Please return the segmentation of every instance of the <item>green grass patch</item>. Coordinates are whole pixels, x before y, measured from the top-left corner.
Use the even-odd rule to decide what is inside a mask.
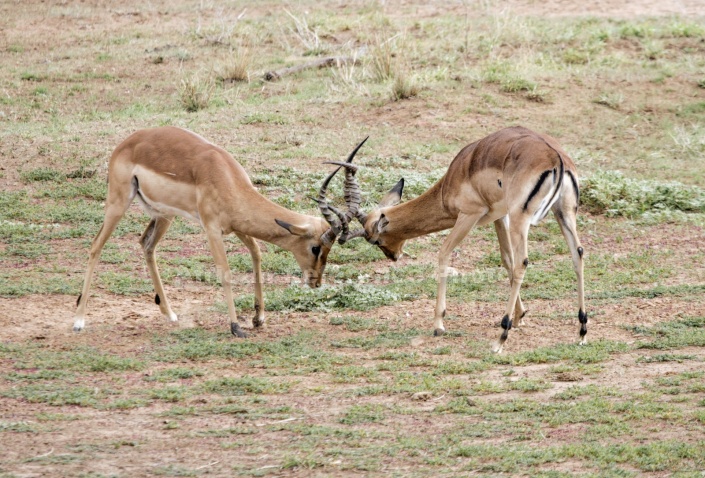
[[[705,317],[691,317],[669,322],[661,323],[651,327],[645,327],[639,326],[632,329],[636,332],[648,336],[653,337],[653,339],[648,341],[641,341],[637,344],[637,348],[648,349],[669,350],[692,346],[700,347],[705,346]]]
[[[411,293],[398,291],[394,285],[384,286],[348,283],[340,285],[327,285],[317,289],[313,289],[297,285],[293,285],[286,288],[265,293],[265,302],[267,310],[282,311],[321,311],[344,310],[349,309],[363,311],[369,310],[384,305],[390,305],[403,300],[407,300],[413,297]],[[250,306],[254,300],[254,295],[248,295],[235,300],[236,307],[240,309]]]
[[[529,364],[551,363],[561,361],[566,361],[570,363],[589,364],[602,362],[607,359],[613,354],[627,351],[630,348],[625,343],[603,340],[599,340],[583,346],[575,344],[561,344],[549,347],[541,347],[529,351],[512,354],[506,354],[488,356],[485,360],[491,363],[500,364],[506,364],[515,366]]]
[[[250,394],[254,394],[258,395],[265,394],[280,394],[288,392],[291,386],[290,382],[281,382],[259,377],[247,377],[227,378],[229,377],[206,381],[203,385],[204,392],[227,396],[234,396]]]
[[[622,216],[630,218],[638,217],[646,213],[669,212],[705,212],[705,190],[694,186],[689,186],[676,182],[665,183],[649,180],[641,180],[629,178],[616,171],[598,171],[581,183],[581,202],[586,209],[595,214],[605,214],[609,216]]]

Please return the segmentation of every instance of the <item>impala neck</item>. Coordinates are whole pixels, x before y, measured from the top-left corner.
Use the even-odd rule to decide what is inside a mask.
[[[384,213],[389,221],[387,232],[401,239],[409,239],[451,228],[455,224],[457,217],[451,214],[443,204],[442,187],[444,177],[433,186],[422,195],[410,201],[384,209]]]
[[[311,225],[315,227],[315,234],[322,234],[325,230],[318,230],[328,226],[322,219],[298,213],[285,208],[273,202],[262,195],[253,188],[247,200],[239,200],[240,204],[244,204],[250,214],[242,215],[236,215],[232,217],[247,217],[247,219],[239,219],[237,223],[231,223],[231,230],[242,233],[289,250],[292,242],[297,240],[297,236],[293,235],[275,222],[275,218],[297,226]]]

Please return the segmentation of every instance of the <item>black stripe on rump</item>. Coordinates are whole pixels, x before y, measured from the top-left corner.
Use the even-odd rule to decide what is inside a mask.
[[[565,170],[564,169],[564,162],[559,152],[555,149],[553,150],[557,153],[560,164],[560,167],[557,184],[550,199],[546,204],[545,209],[541,213],[541,218],[543,219],[547,213],[549,208],[551,207],[554,202],[556,197],[561,193],[563,178]],[[554,184],[555,182],[555,168],[554,171]]]
[[[574,175],[571,171],[567,171],[570,177],[572,184],[576,197],[576,204],[579,204],[580,200],[580,194],[578,185],[577,180]]]
[[[539,191],[544,181],[545,181],[549,174],[551,174],[552,170],[545,170],[541,175],[539,179],[534,187],[530,193],[523,207],[523,210],[526,211],[530,202]]]

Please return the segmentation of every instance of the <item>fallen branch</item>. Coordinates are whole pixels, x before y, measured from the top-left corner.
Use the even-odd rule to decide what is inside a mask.
[[[355,52],[355,54],[351,56],[338,56],[326,57],[299,65],[272,71],[266,72],[263,77],[265,81],[276,81],[287,75],[295,74],[307,69],[331,67],[335,66],[339,67],[346,64],[355,64],[359,62],[359,57],[363,55],[366,49],[363,47]]]

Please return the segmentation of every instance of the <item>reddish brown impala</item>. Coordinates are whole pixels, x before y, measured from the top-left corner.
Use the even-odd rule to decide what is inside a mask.
[[[222,236],[232,232],[246,245],[252,257],[255,283],[255,315],[252,322],[256,327],[264,324],[264,304],[262,294],[261,253],[255,239],[273,243],[293,253],[303,273],[303,281],[311,287],[320,287],[329,251],[340,232],[348,234],[347,226],[329,209],[325,196],[325,188],[335,172],[326,180],[317,200],[325,219],[296,213],[277,205],[260,194],[253,186],[245,170],[228,152],[192,132],[174,127],[162,127],[137,131],[122,142],[113,152],[108,167],[109,180],[104,222],[92,244],[82,292],[78,297],[73,329],[80,332],[84,327],[86,308],[92,276],[104,245],[135,198],[152,218],[140,240],[156,294],[155,301],[163,315],[173,321],[177,320],[164,291],[155,259],[156,245],[167,231],[174,217],[178,215],[199,222],[206,233],[218,276],[222,282],[233,334],[246,336],[239,327],[232,296],[231,277]],[[358,149],[355,149],[347,160],[351,161]],[[343,218],[352,218],[353,214],[339,215]]]
[[[361,199],[360,190],[355,178],[356,166],[350,163],[334,163],[346,167],[345,195],[348,206],[363,225],[363,229],[340,235],[339,243],[355,237],[363,237],[372,244],[377,245],[388,258],[395,261],[400,257],[405,242],[409,239],[442,230],[453,228],[441,247],[438,260],[438,291],[434,317],[435,336],[445,333],[443,319],[446,313],[446,286],[451,252],[475,226],[494,223],[499,242],[502,262],[509,275],[511,290],[505,313],[501,321],[502,333],[493,350],[500,353],[515,318],[521,326],[526,310],[520,298],[520,288],[528,263],[527,238],[530,225],[536,225],[552,210],[570,249],[578,283],[578,312],[580,343],[585,344],[588,319],[584,302],[583,267],[583,249],[577,234],[576,219],[579,197],[576,166],[554,138],[522,127],[512,127],[501,130],[463,148],[453,160],[444,176],[424,194],[406,203],[400,204],[404,183],[403,179],[383,198],[376,210],[366,214],[359,209]]]

